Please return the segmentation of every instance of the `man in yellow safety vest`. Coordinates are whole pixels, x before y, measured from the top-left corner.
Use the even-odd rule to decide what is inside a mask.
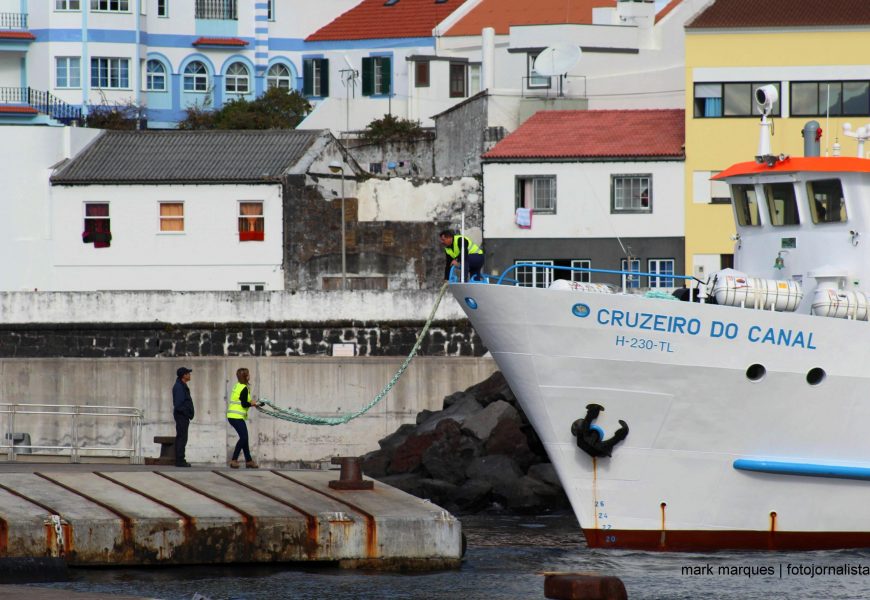
[[[229,466],[233,468],[239,468],[238,460],[240,453],[244,453],[246,468],[258,468],[258,464],[253,460],[250,452],[248,432],[246,424],[249,407],[260,405],[252,399],[248,386],[250,377],[249,370],[245,368],[239,368],[236,373],[238,382],[232,390],[227,410],[227,420],[240,437],[235,447]]]
[[[439,239],[447,256],[445,267],[444,279],[447,280],[452,266],[460,266],[463,253],[464,251],[465,281],[469,280],[474,276],[480,277],[484,262],[484,253],[482,248],[477,245],[467,236],[455,234],[452,230],[444,230],[439,233]]]

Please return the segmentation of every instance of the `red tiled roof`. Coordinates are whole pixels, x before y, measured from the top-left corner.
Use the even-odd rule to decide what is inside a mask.
[[[454,24],[444,35],[449,36],[480,35],[483,27],[494,27],[496,34],[508,35],[510,25],[532,25],[568,23],[577,24],[592,24],[592,9],[602,7],[615,7],[617,0],[482,0],[482,2]]]
[[[686,27],[690,29],[715,28],[797,27],[870,25],[870,2],[862,0],[717,0],[700,14]]]
[[[684,157],[685,124],[683,109],[652,109],[644,110],[541,111],[535,114],[483,156],[484,159],[559,158],[654,157]]]
[[[191,44],[194,46],[247,46],[248,42],[239,38],[215,37],[200,37]]]
[[[6,39],[21,40],[34,40],[36,39],[35,35],[29,32],[25,31],[0,31],[0,40]]]
[[[17,105],[0,105],[0,114],[16,114],[27,115],[38,114],[38,111],[34,108],[29,106]]]
[[[305,41],[377,39],[431,37],[433,29],[448,16],[467,0],[447,0],[437,3],[433,0],[399,0],[391,6],[385,6],[385,0],[364,0],[359,4],[341,15],[308,37]]]

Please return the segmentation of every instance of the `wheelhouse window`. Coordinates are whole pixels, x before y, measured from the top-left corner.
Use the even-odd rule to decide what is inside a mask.
[[[250,88],[249,84],[250,80],[249,72],[247,68],[244,64],[236,62],[229,66],[225,77],[225,89],[226,93],[244,94],[248,93]]]
[[[364,57],[362,60],[362,95],[366,96],[389,95],[391,90],[391,57],[379,56],[377,57]]]
[[[635,275],[632,273],[640,273],[640,259],[622,259],[620,270],[629,274],[622,274],[622,284],[625,289],[635,289],[640,287],[640,275]]]
[[[525,287],[529,287],[548,288],[552,283],[554,270],[540,265],[546,265],[553,266],[554,260],[544,260],[526,259],[524,260],[515,260],[514,264],[529,263],[533,263],[526,266],[517,267],[514,271],[515,278],[518,286]]]
[[[81,88],[81,62],[80,57],[56,57],[56,88]]]
[[[870,115],[870,81],[832,81],[830,82],[793,82],[790,87],[790,110],[792,116],[861,115]]]
[[[756,90],[766,85],[773,85],[780,93],[780,82],[761,82],[757,83],[696,83],[694,87],[694,118],[743,117],[756,116],[761,114],[760,110],[754,99]],[[773,106],[772,116],[780,116],[780,104],[778,100]]]
[[[430,60],[419,60],[415,62],[415,87],[430,87]]]
[[[239,241],[264,241],[264,221],[263,202],[249,201],[239,203],[238,229],[239,233]]]
[[[449,70],[449,97],[453,98],[466,97],[467,93],[467,88],[466,84],[467,76],[467,65],[464,63],[450,63]]]
[[[527,88],[531,89],[540,88],[550,88],[550,79],[549,77],[538,74],[534,67],[534,63],[540,53],[527,53]]]
[[[738,224],[742,226],[760,226],[759,213],[759,205],[756,191],[754,185],[748,184],[735,184],[730,187]]]
[[[129,82],[129,59],[123,58],[91,58],[91,87],[103,89],[127,89],[130,87]]]
[[[193,61],[185,67],[183,77],[183,83],[184,91],[189,92],[207,92],[209,87],[209,78],[207,69],[203,63],[199,61]]]
[[[847,220],[846,207],[841,182],[838,178],[828,180],[807,181],[807,193],[810,203],[810,209],[813,222],[817,224],[822,223],[843,222]]]
[[[571,280],[577,282],[582,282],[587,283],[591,282],[591,273],[582,271],[571,271]],[[576,259],[571,261],[570,267],[577,268],[592,269],[591,260],[585,259]]]
[[[225,20],[238,20],[237,0],[196,0],[195,5],[195,19]]]
[[[530,208],[537,214],[556,214],[556,176],[546,176],[520,176],[516,178],[515,200],[515,208]]]
[[[763,188],[772,225],[777,226],[796,225],[800,223],[797,207],[794,184],[790,183],[770,183],[764,185]]]
[[[149,91],[166,91],[166,67],[161,61],[152,59],[147,61],[146,66],[146,89]]]
[[[129,12],[129,0],[91,0],[90,5],[91,10],[95,11],[116,12]]]
[[[92,243],[95,248],[109,247],[112,239],[110,225],[110,216],[109,203],[85,203],[84,208],[84,224],[82,236],[83,243]]]
[[[611,213],[647,213],[652,212],[652,199],[651,195],[652,185],[652,174],[642,174],[638,175],[612,175],[611,195],[612,199],[611,208]]]
[[[319,58],[303,59],[303,94],[307,97],[329,97],[329,63],[328,59]]]
[[[275,87],[289,91],[292,88],[291,75],[290,69],[285,65],[280,63],[276,63],[270,67],[267,73],[267,89],[275,88]]]
[[[159,205],[159,228],[160,232],[175,233],[181,233],[185,231],[184,222],[184,204],[181,202],[161,202]]]
[[[649,288],[674,288],[674,273],[675,263],[674,259],[649,259],[647,272],[651,274],[656,274],[659,276],[649,276]]]

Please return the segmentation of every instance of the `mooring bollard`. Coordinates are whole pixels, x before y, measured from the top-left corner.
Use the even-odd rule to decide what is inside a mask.
[[[623,582],[618,577],[606,576],[598,576],[567,573],[563,574],[551,574],[546,576],[544,590],[546,598],[558,600],[627,600],[628,596]]]
[[[333,489],[344,490],[369,490],[373,489],[374,482],[370,480],[363,480],[361,472],[361,457],[333,457],[330,463],[341,465],[340,476],[339,480],[333,480],[328,483],[329,487]]]

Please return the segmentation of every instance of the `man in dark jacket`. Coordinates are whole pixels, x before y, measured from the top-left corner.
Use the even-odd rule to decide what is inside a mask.
[[[188,467],[192,466],[185,460],[185,449],[188,438],[188,431],[190,422],[194,417],[194,407],[190,391],[187,384],[191,378],[191,369],[181,366],[177,371],[177,379],[172,389],[174,410],[173,414],[176,424],[176,436],[175,441],[176,467]]]

